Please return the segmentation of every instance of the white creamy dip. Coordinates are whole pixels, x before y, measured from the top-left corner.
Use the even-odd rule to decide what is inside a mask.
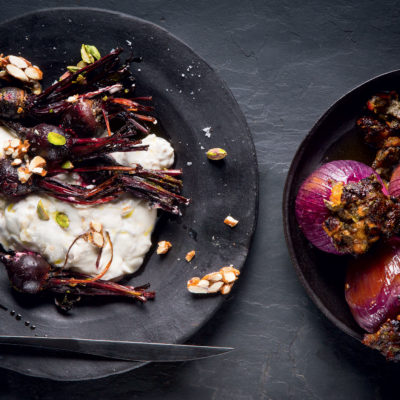
[[[135,272],[141,265],[144,257],[151,245],[151,235],[156,219],[156,210],[150,208],[147,202],[135,198],[127,194],[116,201],[98,206],[82,206],[63,202],[42,194],[33,194],[13,203],[0,198],[0,242],[5,249],[18,250],[28,249],[39,253],[55,266],[62,266],[68,249],[73,240],[79,235],[87,231],[91,221],[101,222],[104,230],[109,232],[114,249],[112,265],[102,279],[118,279],[124,275]],[[149,151],[143,151],[120,153],[114,153],[115,158],[120,164],[129,165],[139,163],[145,168],[159,169],[171,167],[174,160],[174,151],[170,144],[165,140],[151,133],[143,140],[143,144],[149,144]],[[104,248],[99,269],[96,269],[95,265],[99,249],[83,240],[79,240],[71,250],[66,268],[71,268],[82,273],[92,275],[98,274],[108,261],[110,256],[110,249],[107,244]],[[55,216],[57,212],[63,212],[69,217],[69,228],[63,228],[56,223]],[[50,219],[46,221],[39,219],[37,212],[37,203],[41,200],[49,215]],[[0,127],[0,147],[7,140],[13,137],[5,128]]]

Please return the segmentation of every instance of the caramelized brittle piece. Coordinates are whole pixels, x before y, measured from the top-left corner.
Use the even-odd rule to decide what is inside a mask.
[[[159,241],[158,244],[157,251],[156,251],[158,255],[162,254],[166,254],[172,246],[172,244],[168,241]]]
[[[228,294],[231,290],[234,283],[238,278],[240,271],[236,269],[231,265],[229,266],[223,267],[217,272],[213,272],[206,275],[202,278],[194,277],[187,282],[187,288],[189,292],[196,294],[214,294],[218,292],[224,295]]]
[[[194,258],[196,253],[195,254],[195,250],[191,250],[193,251],[188,252],[185,257],[186,261],[189,262]]]

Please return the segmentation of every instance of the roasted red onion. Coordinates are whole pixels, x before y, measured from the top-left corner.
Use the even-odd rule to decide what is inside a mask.
[[[339,255],[340,253],[335,247],[331,239],[324,230],[322,224],[326,220],[330,213],[323,201],[328,200],[331,194],[333,184],[337,182],[342,182],[346,184],[350,182],[357,182],[374,174],[382,185],[382,192],[387,195],[388,193],[379,175],[370,167],[360,162],[349,160],[339,160],[324,164],[311,174],[302,184],[297,195],[295,209],[297,220],[304,234],[311,243],[322,251]]]
[[[376,332],[382,324],[389,318],[395,318],[400,311],[400,238],[394,237],[387,242],[383,244],[367,255],[354,259],[348,269],[346,278],[345,291],[346,300],[357,323],[368,332]]]
[[[389,194],[394,197],[399,198],[400,196],[400,166],[399,166],[395,168],[391,177],[389,185]]]

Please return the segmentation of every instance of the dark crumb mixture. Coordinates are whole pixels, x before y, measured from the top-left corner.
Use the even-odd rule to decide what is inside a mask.
[[[374,349],[379,351],[385,356],[387,360],[392,361],[400,361],[400,322],[399,320],[400,316],[397,316],[397,319],[388,319],[380,328],[376,333],[364,335],[363,344]]]
[[[356,255],[366,253],[371,245],[382,237],[389,237],[393,234],[399,231],[400,217],[400,205],[397,200],[389,197],[382,193],[382,185],[374,174],[357,182],[351,182],[345,185],[341,182],[333,184],[331,195],[329,201],[325,201],[326,207],[331,211],[331,215],[323,222],[323,227],[326,233],[331,237],[336,248],[342,253],[350,253]]]
[[[367,107],[369,114],[362,117],[357,120],[357,126],[363,134],[365,142],[373,146],[378,149],[375,159],[372,166],[382,177],[389,178],[392,169],[400,160],[400,102],[397,92],[393,92],[377,94],[367,101]]]

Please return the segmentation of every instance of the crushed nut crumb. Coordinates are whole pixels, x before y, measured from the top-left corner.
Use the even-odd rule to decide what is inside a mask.
[[[18,158],[14,159],[11,163],[12,166],[17,166],[22,164],[22,160]]]
[[[229,215],[224,219],[224,223],[232,228],[236,226],[239,222],[239,220],[237,220],[231,216]]]
[[[91,243],[97,247],[102,248],[104,247],[105,242],[103,232],[103,228],[101,223],[95,221],[91,221],[90,223],[90,227],[87,233],[85,234],[84,235],[84,239],[90,243]]]
[[[29,180],[32,175],[32,174],[27,167],[19,167],[17,171],[18,175],[18,178],[21,183],[25,183]]]
[[[6,155],[12,156],[12,158],[19,158],[19,154],[21,151],[21,155],[23,155],[22,148],[26,147],[22,144],[21,140],[14,138],[16,139],[11,139],[5,142],[3,146],[4,151]]]
[[[162,241],[158,242],[157,254],[166,254],[172,246],[172,244],[170,242],[166,241]]]
[[[90,227],[93,231],[101,233],[103,230],[102,224],[96,221],[91,221],[90,223]]]
[[[185,257],[186,261],[189,262],[194,258],[195,254],[195,250],[191,250],[193,251],[188,252]]]

